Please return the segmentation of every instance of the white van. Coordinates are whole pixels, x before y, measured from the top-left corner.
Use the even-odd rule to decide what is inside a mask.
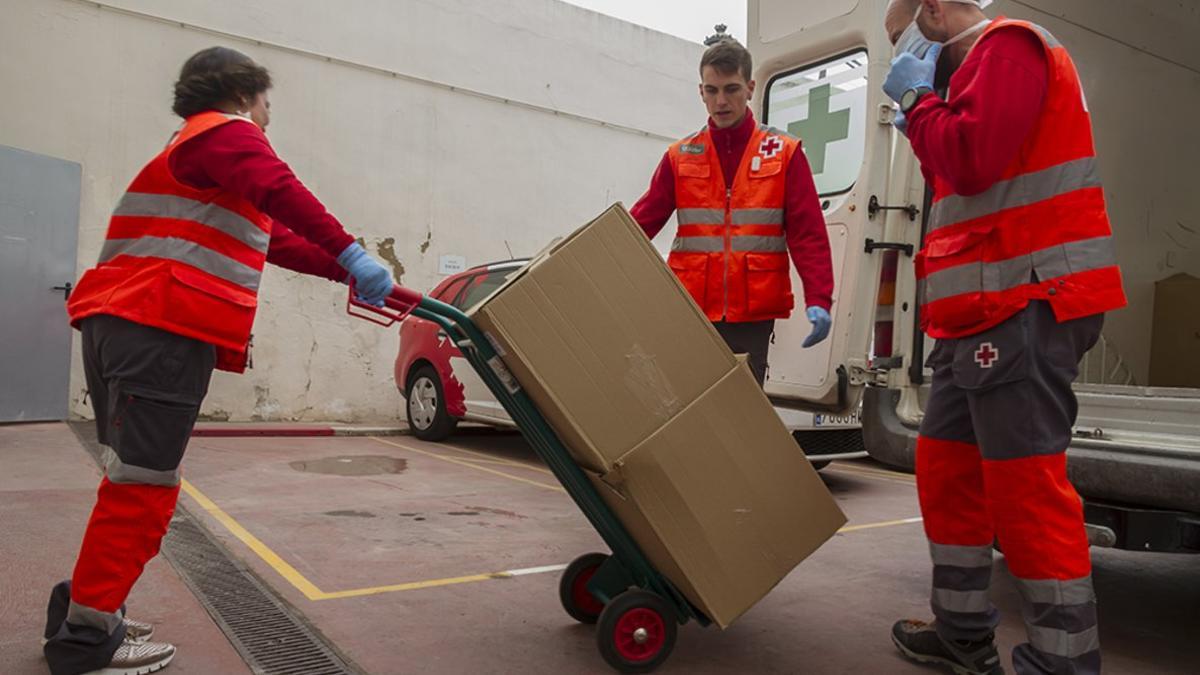
[[[1169,310],[1160,282],[1182,274],[1200,278],[1200,209],[1196,208],[1200,129],[1193,119],[1200,106],[1200,10],[1194,2],[1093,2],[1085,0],[998,0],[987,13],[1027,19],[1046,27],[1067,46],[1077,63],[1093,117],[1102,175],[1130,307],[1108,315],[1102,340],[1085,360],[1076,389],[1081,404],[1076,436],[1068,453],[1070,477],[1085,500],[1090,533],[1095,544],[1137,550],[1200,552],[1200,382],[1187,380],[1172,386],[1153,386],[1151,361],[1156,378],[1200,373],[1200,310]],[[802,137],[820,191],[835,259],[835,319],[831,338],[814,349],[780,349],[781,344],[799,344],[810,328],[802,317],[779,323],[767,390],[777,405],[845,415],[862,405],[863,430],[869,454],[886,464],[912,469],[916,431],[931,372],[923,365],[932,345],[919,330],[912,255],[920,248],[929,204],[926,187],[907,141],[891,128],[895,108],[880,90],[893,52],[881,23],[887,0],[749,0],[747,45],[755,57],[756,113],[763,122]],[[1192,335],[1196,349],[1179,349]],[[1161,347],[1174,335],[1174,352]]]

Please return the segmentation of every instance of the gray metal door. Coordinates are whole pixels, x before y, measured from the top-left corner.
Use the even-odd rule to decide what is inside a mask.
[[[71,334],[63,301],[75,278],[82,167],[76,163],[0,145],[0,422],[65,419],[68,413]]]

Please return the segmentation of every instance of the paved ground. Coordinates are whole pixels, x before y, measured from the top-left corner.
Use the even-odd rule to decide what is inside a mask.
[[[54,584],[70,575],[101,474],[66,424],[33,424],[29,425],[0,425],[0,674],[48,673],[40,646],[49,591]],[[169,564],[159,556],[150,563],[128,602],[131,617],[157,624],[157,637],[177,644],[184,657],[177,660],[167,673],[201,675],[250,673],[248,668]]]
[[[366,673],[607,672],[595,649],[593,631],[568,619],[557,602],[557,568],[581,553],[602,548],[598,538],[518,435],[478,430],[457,437],[448,445],[427,444],[410,437],[194,438],[186,464],[185,504],[239,558],[252,568]],[[661,673],[930,673],[898,659],[887,638],[895,618],[926,616],[928,561],[912,478],[865,463],[836,463],[822,473],[852,522],[729,631],[683,626],[675,653]],[[36,644],[45,589],[66,572],[88,510],[96,471],[67,428],[58,424],[0,427],[0,564],[6,571],[0,621],[0,673],[40,672]],[[1108,673],[1193,673],[1200,662],[1200,558],[1095,551],[1096,578],[1101,604],[1101,632]],[[161,623],[163,636],[180,640],[180,657],[168,672],[233,673],[236,657],[167,564],[153,562],[129,607]],[[998,638],[1005,652],[1022,639],[1017,598],[1001,558],[996,565],[994,598],[1006,616]]]

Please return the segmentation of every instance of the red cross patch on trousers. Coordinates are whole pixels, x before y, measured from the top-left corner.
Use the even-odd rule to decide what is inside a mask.
[[[979,364],[981,368],[991,368],[999,360],[1000,356],[999,350],[995,348],[993,344],[989,342],[984,342],[975,353],[975,361]]]

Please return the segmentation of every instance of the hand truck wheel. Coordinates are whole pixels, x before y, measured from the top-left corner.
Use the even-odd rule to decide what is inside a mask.
[[[668,658],[675,644],[677,633],[676,613],[666,601],[656,594],[638,589],[621,593],[606,605],[599,618],[597,630],[598,647],[604,659],[616,670],[623,673],[646,673],[654,670]]]
[[[588,591],[587,585],[601,565],[610,557],[605,553],[589,553],[576,558],[561,575],[559,587],[560,600],[565,611],[578,622],[586,624],[596,624],[605,605]]]

